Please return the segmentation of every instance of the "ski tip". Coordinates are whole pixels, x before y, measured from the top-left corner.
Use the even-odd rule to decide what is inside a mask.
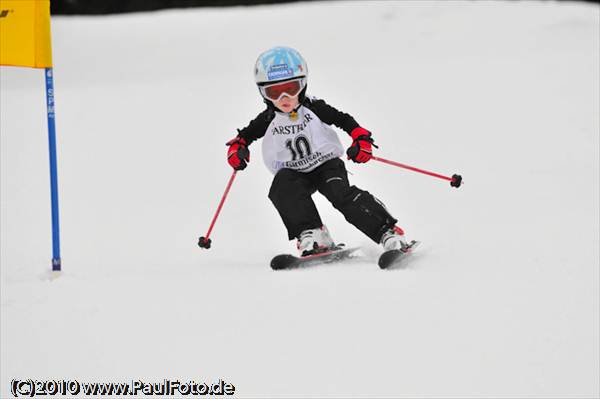
[[[409,255],[418,247],[421,242],[420,241],[412,240],[404,250],[399,250],[399,249],[387,251],[385,252],[379,257],[378,264],[381,269],[386,269],[392,266],[400,264],[402,259]]]
[[[402,251],[398,250],[392,250],[384,252],[379,258],[378,263],[378,264],[381,269],[386,269],[393,264],[398,258],[404,254]]]
[[[288,267],[297,261],[297,259],[295,256],[288,254],[281,254],[283,255],[278,255],[274,257],[271,261],[270,266],[273,270],[279,270],[284,269]]]

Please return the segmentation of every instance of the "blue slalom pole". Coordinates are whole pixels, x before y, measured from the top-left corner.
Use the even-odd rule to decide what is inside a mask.
[[[53,78],[53,68],[45,68],[46,93],[47,103],[47,115],[48,127],[49,149],[50,171],[51,193],[52,225],[52,246],[53,250],[52,265],[52,271],[61,271],[60,243],[59,224],[58,189],[57,166],[56,144],[55,121],[54,85]]]

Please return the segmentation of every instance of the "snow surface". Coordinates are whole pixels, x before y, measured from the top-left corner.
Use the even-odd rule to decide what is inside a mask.
[[[12,378],[160,381],[166,377],[210,382],[221,378],[235,385],[237,397],[598,397],[600,393],[599,195],[600,7],[583,3],[531,2],[405,2],[310,3],[247,8],[178,10],[120,16],[53,18],[63,273],[55,279],[49,271],[51,253],[47,135],[42,71],[18,68],[1,68],[1,397],[7,398]],[[309,92],[352,114],[375,135],[380,156],[447,174],[462,173],[466,185],[456,191],[443,181],[375,162],[359,166],[348,164],[352,182],[383,200],[410,237],[424,242],[405,270],[380,271],[374,262],[379,250],[319,196],[316,201],[336,241],[365,245],[365,260],[274,273],[267,264],[274,254],[295,250],[267,196],[272,177],[261,162],[260,145],[253,146],[251,167],[238,175],[214,231],[211,250],[198,249],[196,239],[205,233],[231,172],[225,161],[225,142],[263,108],[252,78],[253,63],[260,51],[279,44],[299,48],[310,68]]]

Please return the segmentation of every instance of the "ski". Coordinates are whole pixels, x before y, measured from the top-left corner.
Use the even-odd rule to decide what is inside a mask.
[[[386,251],[379,257],[378,264],[381,269],[386,269],[392,266],[400,265],[405,258],[411,254],[414,250],[421,242],[413,240],[403,249],[399,249]]]
[[[281,254],[274,257],[271,261],[270,265],[273,270],[278,270],[295,268],[320,264],[337,262],[351,257],[361,247],[344,248],[342,243],[335,248],[335,249],[320,253],[299,257],[289,254]]]

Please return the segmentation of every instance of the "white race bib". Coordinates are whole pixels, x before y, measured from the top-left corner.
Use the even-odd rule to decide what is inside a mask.
[[[274,174],[284,167],[302,172],[310,172],[320,165],[329,160],[344,155],[344,150],[336,132],[330,127],[319,119],[314,113],[302,105],[297,112],[297,117],[293,121],[288,114],[276,112],[275,117],[268,127],[262,140],[262,146],[263,158],[266,166]]]

